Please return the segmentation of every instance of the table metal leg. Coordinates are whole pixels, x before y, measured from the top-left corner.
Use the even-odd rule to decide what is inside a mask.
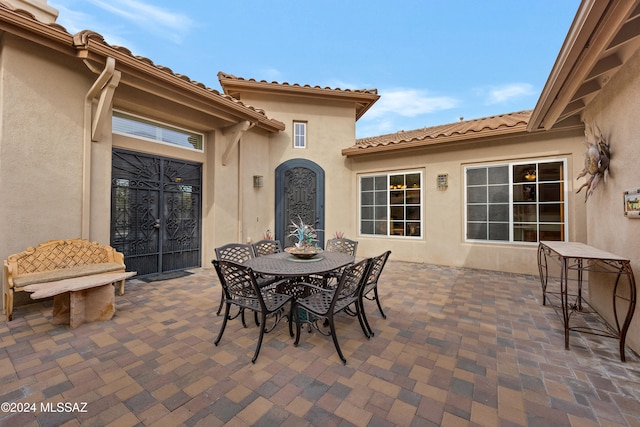
[[[613,296],[614,317],[616,322],[616,326],[619,332],[619,341],[620,357],[622,362],[626,361],[625,351],[626,335],[630,326],[631,321],[635,311],[636,301],[636,287],[634,275],[629,262],[622,263],[622,265],[615,282]],[[618,294],[620,278],[622,274],[626,275],[628,288],[628,297],[621,296]],[[621,328],[618,315],[619,310],[618,306],[619,301],[625,301],[628,305],[626,315]]]
[[[537,256],[538,260],[539,276],[540,276],[542,291],[542,304],[546,306],[546,292],[548,276],[547,258],[546,260],[547,255],[543,247],[540,245],[538,248]]]
[[[563,315],[564,332],[565,344],[565,349],[569,349],[569,335],[570,330],[569,326],[570,310],[568,298],[568,263],[566,259],[562,257],[561,266],[561,276],[560,280],[561,294],[561,303]]]

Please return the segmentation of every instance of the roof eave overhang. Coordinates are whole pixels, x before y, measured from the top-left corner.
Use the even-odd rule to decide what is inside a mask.
[[[80,40],[80,32],[74,36],[77,49],[76,55],[80,58],[90,60],[101,64],[105,62],[107,57],[113,57],[118,65],[117,68],[123,72],[122,83],[130,82],[135,85],[134,81],[158,85],[159,84],[174,94],[179,93],[200,103],[204,102],[209,110],[218,116],[235,123],[242,121],[249,121],[257,127],[269,132],[277,132],[285,129],[284,123],[267,117],[262,113],[252,109],[232,99],[213,93],[211,89],[202,84],[192,81],[188,77],[175,74],[170,70],[165,70],[161,67],[151,64],[143,58],[131,56],[128,51],[123,52],[119,49],[112,47],[93,39],[90,35]]]
[[[293,97],[298,97],[320,99],[337,100],[355,103],[356,107],[356,120],[363,116],[380,97],[377,93],[316,87],[275,83],[270,83],[262,81],[228,78],[221,76],[219,79],[220,84],[226,94],[235,97],[239,97],[243,93],[252,92],[250,93],[274,94]]]
[[[578,118],[591,100],[601,90],[603,85],[619,68],[628,56],[629,51],[634,51],[640,43],[640,9],[638,0],[583,0],[575,17],[548,79],[530,119],[528,127],[528,131],[546,130],[571,124]]]
[[[13,10],[9,9],[4,5],[0,5],[0,31],[3,31],[20,36],[22,38],[72,56],[75,50],[72,45],[72,36],[61,26],[57,24],[53,24],[45,25],[37,23],[29,12],[22,10]]]
[[[264,114],[228,97],[219,94],[201,84],[152,64],[149,60],[132,56],[128,50],[115,48],[105,43],[101,35],[90,31],[83,31],[73,35],[69,34],[65,28],[57,24],[45,24],[38,21],[28,11],[11,9],[4,5],[0,5],[0,31],[5,31],[56,51],[104,66],[109,56],[116,60],[116,68],[122,72],[122,82],[135,81],[161,86],[174,95],[178,92],[182,99],[192,99],[206,111],[232,123],[247,121],[268,132],[277,132],[285,129],[284,123],[269,118]]]

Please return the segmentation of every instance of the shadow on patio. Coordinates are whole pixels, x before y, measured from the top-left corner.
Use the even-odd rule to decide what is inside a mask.
[[[640,359],[627,349],[627,363],[620,363],[617,340],[572,333],[570,351],[564,350],[561,320],[550,307],[541,306],[540,282],[537,277],[400,262],[390,259],[380,280],[381,300],[388,318],[383,320],[372,302],[367,303],[367,314],[376,335],[369,341],[364,337],[356,319],[341,315],[338,321],[338,336],[348,365],[342,366],[330,338],[303,332],[299,348],[294,347],[285,323],[266,336],[256,365],[250,364],[258,333],[251,321],[245,330],[238,319],[229,322],[219,347],[212,345],[222,320],[215,314],[221,293],[213,268],[194,270],[194,275],[157,282],[129,280],[125,296],[116,296],[116,316],[109,322],[85,324],[74,330],[51,324],[51,301],[16,308],[13,322],[0,324],[0,402],[18,402],[32,404],[26,413],[0,413],[1,425],[167,425],[299,425],[542,426],[640,426]],[[53,413],[58,402],[78,404]],[[73,413],[65,409],[86,410]]]

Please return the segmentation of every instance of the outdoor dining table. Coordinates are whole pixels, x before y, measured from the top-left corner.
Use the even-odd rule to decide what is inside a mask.
[[[256,273],[282,278],[282,282],[274,287],[276,292],[293,295],[294,299],[307,297],[312,289],[299,283],[301,282],[315,282],[309,278],[313,276],[320,277],[325,274],[342,268],[354,262],[355,257],[345,253],[324,251],[308,259],[298,258],[287,252],[282,252],[256,257],[246,261],[242,264],[249,267]],[[302,310],[299,314],[299,319],[315,329],[320,330],[315,318]]]
[[[306,259],[298,258],[286,252],[271,254],[253,258],[246,261],[244,265],[251,268],[254,272],[266,275],[282,277],[305,277],[313,275],[321,275],[344,267],[354,262],[354,256],[339,252],[325,252],[318,253],[312,258]]]

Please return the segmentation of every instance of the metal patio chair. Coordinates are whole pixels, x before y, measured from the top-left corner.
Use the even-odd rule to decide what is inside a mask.
[[[280,242],[277,240],[261,240],[252,244],[253,249],[255,257],[262,256],[282,252],[282,248]]]
[[[254,257],[254,254],[252,246],[248,244],[230,243],[214,249],[217,261],[227,261],[241,264]],[[220,316],[224,302],[225,295],[223,289],[219,307],[216,314]]]
[[[345,253],[356,257],[358,243],[357,241],[345,238],[331,238],[333,239],[328,239],[325,246],[325,250],[329,252],[340,252]],[[333,280],[337,281],[341,276],[342,270],[338,270],[327,274],[323,276],[322,280],[325,286],[329,286],[333,281]]]
[[[272,240],[264,239],[266,240],[261,240],[252,244],[252,246],[255,257],[258,257],[282,252],[282,248],[280,242],[277,240]],[[264,283],[268,282],[275,283],[283,279],[282,277],[271,276],[263,274],[256,274],[258,281]]]
[[[356,255],[358,243],[357,241],[345,238],[334,238],[327,240],[325,249],[326,251],[347,253],[355,257]]]
[[[366,299],[371,301],[375,300],[381,315],[386,319],[386,316],[381,306],[378,293],[378,281],[384,267],[392,251],[387,251],[378,256],[371,258],[369,268],[367,272],[367,276],[364,281],[359,299],[360,309],[360,313],[365,324],[369,332],[369,336],[373,336],[374,334],[368,322],[364,306],[364,300]]]
[[[227,323],[230,319],[229,314],[232,305],[239,307],[240,311],[250,310],[260,317],[258,324],[260,331],[252,363],[255,363],[260,351],[264,334],[272,331],[284,317],[292,318],[293,303],[290,304],[289,313],[285,312],[284,306],[292,301],[293,296],[277,293],[270,290],[265,292],[259,286],[253,271],[249,268],[232,262],[213,260],[213,264],[215,268],[222,286],[224,294],[225,311],[220,331],[214,343],[217,347],[222,337]],[[289,335],[293,337],[292,321],[289,321]],[[274,318],[272,326],[267,326],[268,318]]]
[[[368,337],[368,332],[360,314],[360,306],[358,298],[363,286],[370,260],[366,259],[345,268],[335,289],[331,290],[325,289],[309,284],[299,284],[299,286],[307,286],[315,288],[318,292],[312,294],[307,297],[295,300],[292,310],[296,320],[296,337],[294,345],[298,345],[300,337],[301,325],[300,313],[299,309],[305,310],[311,316],[305,321],[315,328],[321,334],[332,337],[334,345],[342,362],[346,365],[346,360],[339,346],[334,319],[335,314],[345,310],[353,304],[355,311],[364,334]],[[329,331],[325,330],[328,325]]]

